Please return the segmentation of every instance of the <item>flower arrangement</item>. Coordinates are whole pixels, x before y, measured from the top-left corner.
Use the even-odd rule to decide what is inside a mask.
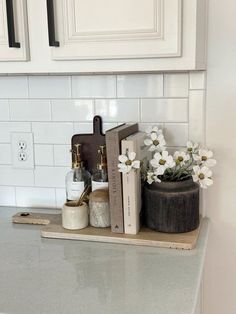
[[[173,155],[170,155],[166,149],[166,142],[162,130],[157,127],[150,127],[146,132],[146,136],[144,143],[151,155],[147,168],[142,167],[142,177],[148,184],[152,184],[154,182],[172,182],[183,181],[191,178],[192,176],[193,181],[199,183],[200,187],[205,189],[213,184],[211,167],[216,166],[216,161],[213,157],[213,152],[207,149],[200,148],[198,144],[190,141],[187,142],[186,149],[179,151],[175,151]],[[136,152],[131,152],[126,155],[120,155],[118,167],[120,172],[129,173],[130,171],[139,169],[143,164],[138,160],[135,160],[136,156]]]

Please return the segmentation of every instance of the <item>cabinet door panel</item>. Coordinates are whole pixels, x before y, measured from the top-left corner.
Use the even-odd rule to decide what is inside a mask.
[[[182,0],[76,0],[55,0],[56,28],[60,43],[60,47],[56,48],[52,48],[53,59],[108,59],[147,58],[170,57],[181,56],[181,17]]]
[[[28,60],[29,56],[28,47],[27,21],[26,4],[26,0],[13,0],[14,16],[14,22],[16,41],[20,43],[20,48],[9,47],[8,40],[7,16],[6,9],[6,0],[0,0],[0,61],[24,61]]]

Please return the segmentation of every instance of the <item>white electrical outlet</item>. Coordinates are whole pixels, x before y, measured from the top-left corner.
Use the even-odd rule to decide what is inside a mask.
[[[11,137],[12,157],[12,164],[13,168],[17,168],[32,169],[34,168],[34,153],[33,138],[33,134],[31,133],[26,133],[19,132],[15,133],[11,133]]]

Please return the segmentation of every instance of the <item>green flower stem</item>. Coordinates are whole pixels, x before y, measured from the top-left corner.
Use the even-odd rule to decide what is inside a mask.
[[[172,181],[173,179],[173,182],[176,178],[178,182],[179,178],[180,180],[181,175],[185,173],[185,172],[189,173],[184,177],[190,176],[188,175],[191,175],[192,169],[188,169],[193,165],[194,161],[194,160],[191,153],[190,157],[191,155],[190,163],[185,167],[179,167],[179,169],[176,169],[178,166],[174,168],[173,174],[171,178]]]

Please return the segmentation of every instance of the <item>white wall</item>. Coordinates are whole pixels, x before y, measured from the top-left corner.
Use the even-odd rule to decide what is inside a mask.
[[[32,206],[37,207],[61,207],[65,199],[65,175],[71,164],[69,146],[72,135],[76,133],[87,133],[92,132],[92,121],[94,114],[102,115],[105,130],[123,122],[139,122],[140,129],[146,129],[149,124],[159,124],[163,127],[168,145],[172,147],[184,146],[188,138],[198,141],[203,142],[204,138],[204,130],[203,126],[204,116],[205,72],[192,72],[191,73],[159,74],[73,76],[6,76],[0,77],[0,205]],[[12,168],[11,157],[11,132],[22,132],[33,132],[35,156],[35,170],[21,170]]]
[[[222,1],[210,0],[209,15],[209,38],[207,84],[206,127],[206,137],[207,145],[215,150],[218,165],[215,169],[215,184],[206,192],[206,201],[207,213],[212,220],[205,275],[205,314],[236,314],[236,138],[236,23],[236,1],[232,0]]]

